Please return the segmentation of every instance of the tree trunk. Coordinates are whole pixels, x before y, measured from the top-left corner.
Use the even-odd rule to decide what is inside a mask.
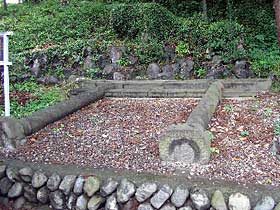
[[[275,14],[275,18],[277,29],[278,47],[279,46],[280,48],[280,0],[274,0],[274,6]]]
[[[7,11],[7,4],[6,0],[3,0],[3,6],[5,11]]]
[[[208,14],[207,7],[207,1],[206,0],[202,0],[202,1],[203,15],[206,21],[207,19],[208,21],[208,15],[207,12]]]

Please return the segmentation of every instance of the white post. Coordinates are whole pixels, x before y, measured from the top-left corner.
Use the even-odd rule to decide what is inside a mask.
[[[11,64],[13,63],[9,62],[8,51],[8,35],[12,35],[12,32],[3,32],[5,33],[0,33],[0,37],[3,37],[3,61],[0,61],[1,66],[4,66],[4,89],[5,107],[5,116],[10,116],[10,106],[9,89],[9,76],[8,65],[13,65]]]

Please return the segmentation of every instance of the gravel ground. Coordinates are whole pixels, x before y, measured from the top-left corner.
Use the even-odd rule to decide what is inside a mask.
[[[209,124],[209,130],[213,133],[215,137],[212,142],[213,154],[210,163],[204,166],[197,165],[185,166],[183,167],[190,167],[192,175],[207,177],[210,179],[220,179],[231,180],[242,183],[247,182],[253,183],[275,185],[280,186],[280,161],[269,152],[274,136],[274,122],[280,120],[280,95],[272,94],[262,94],[255,98],[250,100],[223,100],[223,103],[219,106],[217,111]]]
[[[197,100],[191,99],[103,99],[59,121],[48,126],[44,129],[29,137],[27,144],[12,152],[4,150],[0,151],[0,156],[35,162],[41,162],[57,164],[77,164],[83,166],[89,166],[99,168],[107,167],[121,169],[130,169],[138,171],[147,171],[163,173],[171,172],[173,169],[162,164],[159,159],[158,143],[158,139],[161,133],[171,124],[184,122],[192,110],[197,104]]]
[[[274,122],[280,118],[280,95],[263,93],[252,99],[241,100],[237,99],[223,100],[217,111],[209,124],[209,129],[214,135],[212,142],[213,154],[210,163],[202,166],[197,164],[187,165],[160,163],[158,151],[158,139],[161,133],[171,124],[184,122],[198,101],[189,99],[104,99],[77,112],[60,121],[48,126],[44,129],[29,137],[26,145],[13,152],[4,150],[0,151],[0,156],[38,162],[65,164],[75,164],[100,168],[128,169],[138,171],[147,171],[156,173],[173,174],[183,173],[187,175],[203,177],[211,179],[223,179],[243,183],[247,182],[280,186],[280,161],[269,152],[274,136]]]

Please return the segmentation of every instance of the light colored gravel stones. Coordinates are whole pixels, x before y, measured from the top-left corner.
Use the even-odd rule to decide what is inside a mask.
[[[24,167],[26,168],[23,168],[19,170],[19,174],[22,180],[26,182],[31,182],[33,174],[33,170],[29,167]]]
[[[218,190],[216,190],[213,194],[211,200],[211,205],[214,209],[219,210],[226,210],[228,209],[226,204],[224,196],[222,192]]]
[[[65,197],[63,193],[64,192],[58,191],[53,191],[55,192],[51,192],[49,197],[51,204],[53,208],[59,210],[63,210],[65,209],[64,205]]]
[[[10,158],[33,162],[50,164],[75,165],[86,166],[94,168],[104,168],[127,169],[138,171],[145,171],[169,174],[173,172],[174,167],[164,164],[160,161],[156,147],[160,136],[171,124],[184,122],[196,104],[198,100],[194,99],[140,99],[128,99],[104,98],[58,121],[47,126],[43,129],[28,137],[27,143],[13,151],[5,152],[0,149],[0,157]],[[36,138],[36,142],[31,140]],[[123,157],[130,157],[124,159]]]
[[[175,206],[179,208],[179,207],[183,206],[183,205],[188,197],[189,195],[189,191],[187,187],[183,185],[178,185],[180,186],[177,186],[175,190],[174,191],[174,192],[171,197],[171,201]]]
[[[12,187],[10,189],[8,193],[8,197],[11,198],[15,198],[21,196],[23,192],[23,184],[18,182],[14,183]]]
[[[105,206],[105,210],[119,210],[116,197],[114,196],[116,195],[111,195],[107,200]]]
[[[205,191],[202,189],[195,187],[195,188],[191,190],[190,195],[191,200],[194,206],[197,210],[205,210],[209,208],[210,208],[210,201]]]
[[[47,184],[48,189],[51,189],[49,190],[54,191],[58,189],[61,181],[61,178],[59,174],[55,173],[53,173],[49,178]]]
[[[139,205],[137,209],[138,210],[154,210],[154,208],[150,205],[152,204],[147,203],[143,203]]]
[[[105,182],[101,187],[100,192],[102,196],[107,196],[113,193],[117,188],[119,184],[117,181],[111,178],[109,178],[109,179],[105,181]]]
[[[100,180],[97,178],[93,176],[89,176],[91,177],[88,177],[85,181],[83,189],[86,194],[90,197],[94,195],[100,188]]]
[[[46,182],[47,184],[48,179],[46,175],[42,172],[40,171],[36,171],[33,176],[32,178],[32,182],[31,182],[33,187],[35,188],[39,188],[43,186]]]
[[[37,193],[37,199],[40,203],[45,204],[47,204],[49,200],[49,193],[50,193],[49,189],[45,186],[41,188],[40,188]]]
[[[117,189],[117,201],[121,203],[124,203],[128,201],[134,194],[136,190],[135,187],[135,185],[131,182],[126,179],[122,179],[120,184]]]
[[[87,207],[88,199],[86,195],[82,195],[78,197],[76,203],[76,209],[79,210],[87,210]]]
[[[176,207],[171,204],[165,204],[164,206],[159,209],[161,210],[176,210]]]
[[[65,195],[69,195],[73,188],[75,183],[76,177],[75,175],[66,175],[63,179],[59,186],[59,190],[61,190]]]
[[[157,190],[157,184],[155,183],[149,182],[148,182],[141,184],[137,189],[135,195],[136,198],[138,202],[143,202],[145,201],[153,195]]]
[[[76,195],[81,195],[83,192],[83,188],[85,180],[86,179],[82,176],[78,176],[78,177],[75,182],[74,186],[73,191]]]
[[[97,196],[93,196],[92,199],[91,197],[87,205],[88,210],[97,210],[105,201],[106,200],[102,197],[98,195]]]
[[[269,196],[266,196],[262,197],[260,201],[258,201],[254,209],[255,210],[272,210],[274,208],[275,204],[275,202],[273,198]]]
[[[229,200],[229,204],[228,202],[229,208],[231,210],[250,210],[251,208],[250,201],[248,197],[240,193],[237,193],[230,195]]]
[[[154,208],[158,209],[163,206],[164,203],[169,199],[173,192],[173,189],[168,185],[166,184],[162,186],[156,194],[152,197],[150,201],[153,207],[156,207]]]

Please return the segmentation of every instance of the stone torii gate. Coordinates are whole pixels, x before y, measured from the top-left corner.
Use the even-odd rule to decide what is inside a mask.
[[[8,48],[8,36],[13,34],[11,33],[13,32],[0,32],[0,66],[1,72],[3,69],[4,81],[4,88],[5,106],[5,116],[10,116],[10,108],[9,89],[9,75],[8,66],[13,64],[9,61],[8,53],[9,55]]]

